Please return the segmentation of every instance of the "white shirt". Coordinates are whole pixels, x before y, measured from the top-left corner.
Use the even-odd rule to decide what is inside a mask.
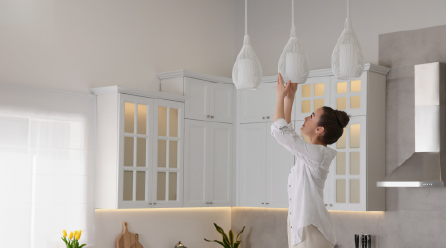
[[[325,181],[329,172],[329,167],[333,159],[336,155],[337,151],[331,148],[320,145],[306,143],[301,136],[296,133],[291,124],[287,124],[286,120],[282,118],[272,124],[271,129],[271,135],[275,137],[277,141],[293,154],[297,157],[296,163],[291,169],[288,179],[288,190],[289,206],[288,211],[291,230],[292,245],[296,245],[302,241],[302,237],[303,227],[313,224],[334,246],[337,242],[333,229],[333,225],[331,216],[325,206],[323,199],[323,192]]]

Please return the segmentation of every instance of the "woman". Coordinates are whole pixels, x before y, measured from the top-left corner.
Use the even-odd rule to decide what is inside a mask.
[[[343,129],[349,123],[349,116],[343,111],[334,110],[325,106],[318,109],[306,118],[300,130],[310,139],[310,143],[306,143],[294,130],[291,121],[291,116],[295,93],[298,85],[289,82],[284,86],[280,72],[279,74],[276,88],[277,100],[274,119],[271,131],[276,140],[297,157],[295,166],[291,169],[288,179],[288,192],[289,204],[287,221],[288,229],[288,242],[290,248],[333,248],[337,242],[333,229],[331,216],[327,210],[323,201],[323,190],[331,162],[336,155],[337,151],[326,146],[335,143],[342,135]]]

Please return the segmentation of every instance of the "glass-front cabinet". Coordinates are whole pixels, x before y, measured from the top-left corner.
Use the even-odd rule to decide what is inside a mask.
[[[122,93],[110,91],[109,87],[93,89],[97,93],[98,147],[96,185],[96,208],[120,209],[125,208],[176,207],[182,207],[183,147],[184,98],[162,93],[152,93],[151,97]],[[158,99],[154,97],[164,97],[172,100]]]

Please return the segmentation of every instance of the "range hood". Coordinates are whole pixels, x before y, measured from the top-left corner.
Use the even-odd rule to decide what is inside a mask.
[[[444,180],[446,180],[446,79],[446,64],[437,62],[427,64],[415,65],[415,153],[394,170],[382,181],[377,182],[377,187],[444,187]]]

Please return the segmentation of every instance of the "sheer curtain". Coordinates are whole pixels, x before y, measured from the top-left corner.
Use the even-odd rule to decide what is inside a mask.
[[[82,230],[81,244],[85,243],[89,246],[93,246],[95,241],[94,190],[95,156],[95,100],[93,96],[6,84],[0,84],[0,239],[3,247],[59,248],[66,246],[61,239],[62,230],[66,229],[68,233],[73,230]]]

